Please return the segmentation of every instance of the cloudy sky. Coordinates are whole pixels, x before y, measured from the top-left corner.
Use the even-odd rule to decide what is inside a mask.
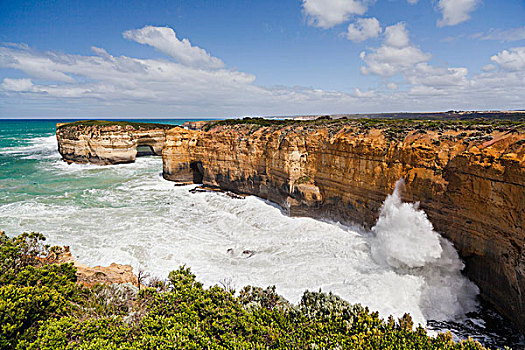
[[[525,109],[525,0],[238,0],[156,0],[142,1],[128,0],[100,1],[61,0],[51,1],[1,0],[0,5],[0,118],[27,117],[183,118],[378,112],[507,109]]]

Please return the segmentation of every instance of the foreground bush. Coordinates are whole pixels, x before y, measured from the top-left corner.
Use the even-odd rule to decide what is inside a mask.
[[[39,244],[45,238],[37,234],[27,234],[11,239],[1,232],[0,237],[1,276],[0,281],[0,348],[5,349],[271,349],[484,349],[480,344],[472,341],[453,343],[450,335],[441,334],[436,337],[427,337],[426,330],[420,327],[414,330],[409,314],[396,321],[392,317],[385,321],[359,305],[353,305],[332,294],[317,292],[305,292],[300,303],[294,306],[275,293],[275,288],[245,287],[237,296],[234,291],[215,286],[205,289],[188,268],[182,267],[170,273],[166,281],[154,281],[151,287],[139,290],[131,285],[97,286],[85,289],[76,284],[75,269],[71,264],[52,264],[52,248]]]

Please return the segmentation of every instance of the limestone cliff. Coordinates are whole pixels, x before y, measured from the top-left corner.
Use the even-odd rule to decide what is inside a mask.
[[[499,122],[473,124],[469,122],[385,121],[370,120],[297,123],[264,126],[247,123],[216,123],[199,130],[177,128],[168,131],[163,152],[163,174],[166,179],[182,182],[201,183],[239,193],[256,195],[279,204],[291,214],[330,218],[344,222],[356,222],[369,227],[375,222],[382,202],[393,189],[396,181],[402,177],[406,182],[405,201],[419,201],[436,229],[452,241],[466,263],[466,273],[481,289],[482,297],[494,305],[498,310],[525,330],[525,133],[523,124]]]
[[[66,162],[105,164],[113,164],[134,162],[137,156],[146,155],[161,155],[166,135],[166,130],[173,127],[173,125],[121,122],[83,121],[84,122],[65,123],[57,124],[58,151]]]

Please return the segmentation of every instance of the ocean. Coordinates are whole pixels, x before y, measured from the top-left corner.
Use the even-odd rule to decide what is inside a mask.
[[[450,330],[458,340],[469,335],[487,345],[494,347],[509,345],[517,349],[525,347],[524,339],[494,311],[479,302],[477,287],[461,274],[462,263],[451,243],[440,237],[433,229],[425,214],[412,204],[402,203],[397,193],[385,198],[383,214],[372,231],[314,219],[289,217],[276,205],[252,196],[240,200],[221,193],[189,193],[194,186],[178,186],[162,178],[162,162],[160,157],[142,157],[132,164],[101,166],[64,163],[57,151],[55,124],[61,120],[0,120],[0,228],[10,236],[32,231],[44,233],[49,244],[69,246],[73,254],[80,262],[90,265],[129,264],[160,278],[166,278],[169,272],[183,265],[189,266],[204,285],[226,285],[237,290],[248,284],[263,287],[275,285],[279,294],[296,304],[305,290],[331,291],[352,303],[360,303],[378,311],[383,318],[392,315],[399,318],[408,311],[416,323],[426,325],[432,332]],[[148,120],[161,123],[181,124],[187,120]],[[418,243],[417,249],[413,248],[413,241]]]

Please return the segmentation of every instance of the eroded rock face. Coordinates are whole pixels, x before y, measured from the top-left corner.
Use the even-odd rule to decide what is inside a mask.
[[[138,286],[138,277],[133,272],[133,268],[129,265],[125,265],[113,263],[108,266],[99,266],[91,267],[77,261],[72,255],[68,247],[64,247],[58,256],[58,259],[53,262],[60,263],[73,263],[77,270],[77,275],[78,283],[87,286],[92,286],[96,284],[117,284],[130,283]]]
[[[134,162],[137,156],[144,155],[161,155],[166,135],[166,130],[174,126],[161,127],[154,125],[150,127],[142,125],[141,126],[127,125],[77,125],[57,124],[57,129],[58,151],[66,162],[104,164],[114,164]]]
[[[525,131],[511,127],[494,128],[463,125],[430,129],[407,127],[402,128],[376,127],[360,123],[345,122],[328,126],[310,125],[280,127],[276,126],[262,127],[251,124],[213,127],[210,131],[174,129],[168,131],[163,156],[163,173],[165,178],[173,181],[201,183],[238,193],[256,195],[279,204],[292,215],[298,215],[329,218],[343,222],[355,222],[369,227],[375,223],[381,205],[387,195],[391,193],[397,180],[403,178],[406,184],[405,201],[419,201],[436,229],[452,241],[466,263],[466,273],[481,289],[482,297],[494,305],[500,312],[525,330]]]

